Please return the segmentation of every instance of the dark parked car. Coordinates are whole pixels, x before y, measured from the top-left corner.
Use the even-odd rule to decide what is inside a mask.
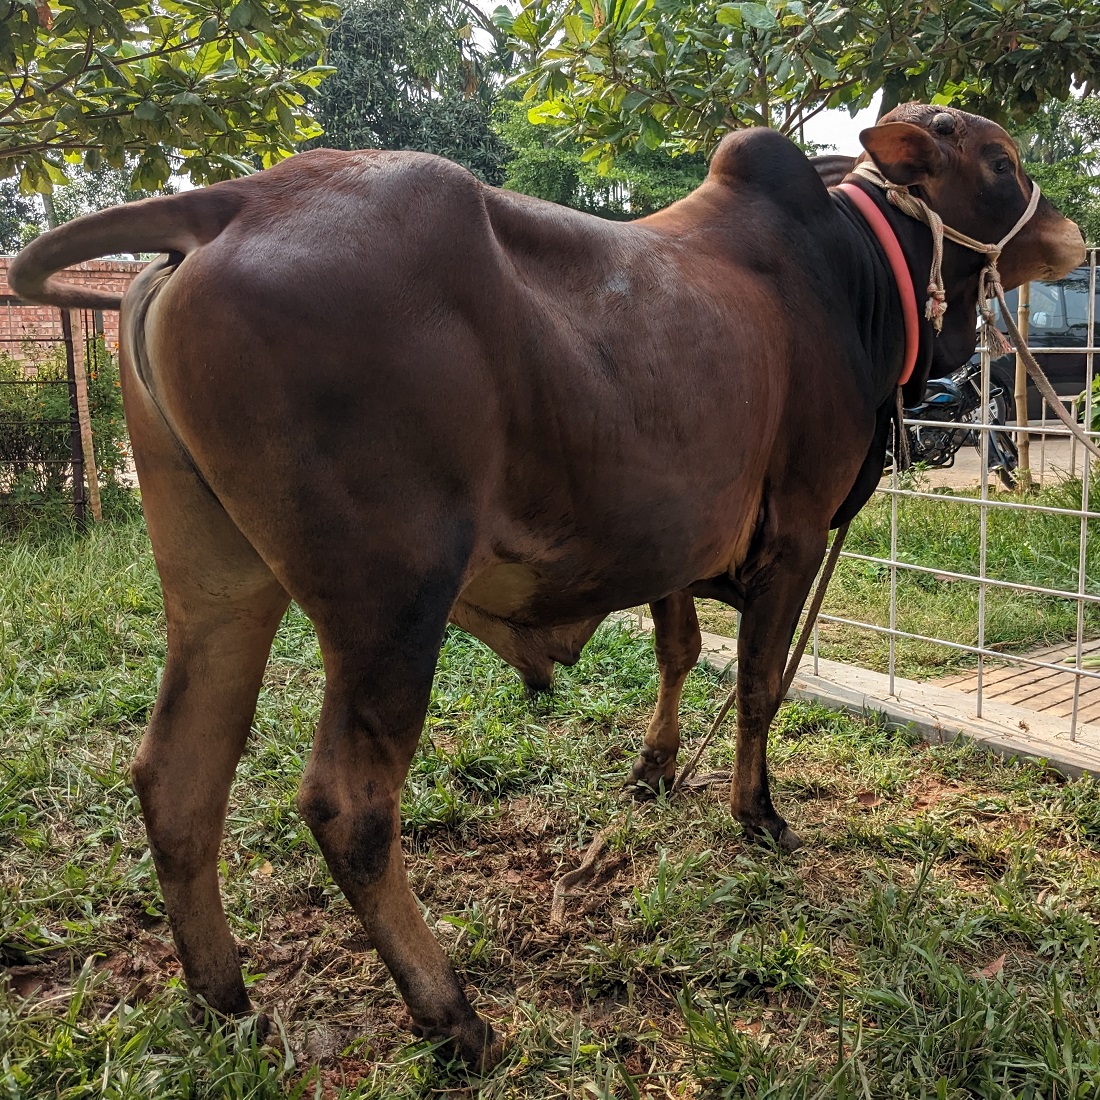
[[[1035,357],[1060,396],[1077,396],[1086,386],[1086,348],[1090,344],[1088,330],[1089,265],[1078,268],[1061,280],[1031,282],[1029,346],[1035,351]],[[1015,355],[1009,355],[993,361],[991,365],[993,377],[1009,397],[1005,419],[1014,419]],[[1041,414],[1041,398],[1029,378],[1028,393],[1028,420],[1037,421]],[[1092,346],[1096,347],[1100,341],[1100,273],[1098,273],[1097,298]],[[1006,301],[1015,318],[1019,294],[1014,290],[1006,293]],[[1044,353],[1038,349],[1056,347],[1082,349],[1066,354]],[[1100,373],[1100,357],[1096,358],[1094,373]],[[1002,331],[1008,327],[1001,323]]]

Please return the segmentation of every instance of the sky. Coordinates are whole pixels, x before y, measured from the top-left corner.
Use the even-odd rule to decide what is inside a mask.
[[[860,131],[875,124],[878,110],[877,103],[859,112],[853,119],[846,110],[824,111],[806,124],[804,131],[805,140],[819,145],[832,147],[823,150],[823,152],[835,152],[840,154],[855,155],[861,151],[858,135]]]

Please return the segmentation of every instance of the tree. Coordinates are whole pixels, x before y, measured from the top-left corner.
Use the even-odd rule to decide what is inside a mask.
[[[41,212],[30,198],[20,195],[17,184],[14,180],[0,180],[0,254],[14,253],[37,234],[41,227]]]
[[[325,21],[339,10],[322,0],[159,0],[156,5],[119,0],[73,0],[55,8],[50,0],[6,0],[8,11],[0,25],[0,176],[19,175],[22,193],[48,193],[67,178],[67,166],[79,163],[92,172],[105,163],[118,170],[130,164],[132,187],[156,191],[176,172],[203,183],[241,174],[289,155],[298,140],[318,132],[308,110],[313,90],[329,70],[306,60],[318,54],[325,40]]]
[[[499,131],[512,152],[505,168],[504,187],[612,219],[626,219],[653,213],[684,196],[700,184],[708,171],[705,158],[698,154],[673,157],[661,151],[627,151],[618,157],[608,172],[601,173],[583,145],[528,120],[526,106],[515,101],[501,103]]]
[[[472,24],[485,22],[479,11],[458,0],[351,0],[329,39],[328,60],[336,71],[320,88],[317,116],[324,134],[315,144],[339,148],[381,148],[429,151],[460,162],[488,183],[501,183],[507,149],[491,125],[502,79],[499,72],[506,60],[495,52],[501,38],[495,28],[488,47],[478,43]]]
[[[920,99],[959,106],[1004,119],[1025,118],[1049,98],[1066,99],[1075,83],[1090,89],[1100,74],[1100,7],[1091,0],[874,0],[846,7],[837,0],[749,0],[531,0],[516,17],[498,11],[497,19],[528,71],[522,81],[534,121],[554,124],[599,147],[604,167],[624,148],[641,148],[710,151],[725,132],[746,125],[770,125],[791,134],[824,108],[866,106],[881,88],[885,110],[905,100]]]
[[[1017,129],[1014,135],[1019,143],[1029,172],[1060,211],[1079,224],[1087,242],[1100,244],[1100,149],[1100,100],[1092,98],[1049,103],[1034,116],[1026,127]]]

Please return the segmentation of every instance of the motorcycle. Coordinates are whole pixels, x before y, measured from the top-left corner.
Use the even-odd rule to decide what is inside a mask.
[[[905,429],[909,444],[909,466],[898,465],[901,470],[920,463],[928,467],[948,468],[954,464],[955,455],[963,445],[972,445],[981,453],[981,432],[969,429],[965,425],[982,423],[980,362],[971,361],[945,377],[930,379],[920,404],[904,408],[905,419],[935,422],[927,426],[907,423]],[[1013,475],[1018,466],[1018,451],[1011,434],[1006,431],[993,430],[989,432],[987,470],[996,473],[1005,488],[1015,489],[1016,481]],[[995,378],[991,378],[986,424],[1005,425],[1010,399]],[[888,451],[888,469],[891,458]]]

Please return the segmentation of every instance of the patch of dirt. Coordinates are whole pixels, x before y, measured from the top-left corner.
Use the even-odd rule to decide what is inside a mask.
[[[100,963],[100,968],[110,973],[116,986],[127,1003],[133,1003],[148,999],[155,991],[163,987],[169,978],[183,974],[167,929],[163,927],[160,935],[150,931],[135,932],[125,947],[112,952]]]
[[[296,1088],[308,1079],[311,1083],[304,1091],[305,1096],[318,1097],[322,1100],[334,1100],[354,1088],[362,1081],[371,1077],[374,1069],[372,1064],[355,1055],[326,1057],[323,1061],[309,1062],[309,1051],[304,1049],[301,1054],[306,1062],[304,1072],[293,1082]]]
[[[918,813],[933,809],[943,802],[961,797],[969,789],[952,780],[944,781],[925,776],[907,785],[906,794],[913,799],[912,810]]]
[[[4,981],[17,996],[25,999],[34,996],[46,996],[57,988],[50,968],[39,965],[6,966],[0,970],[0,980]]]

